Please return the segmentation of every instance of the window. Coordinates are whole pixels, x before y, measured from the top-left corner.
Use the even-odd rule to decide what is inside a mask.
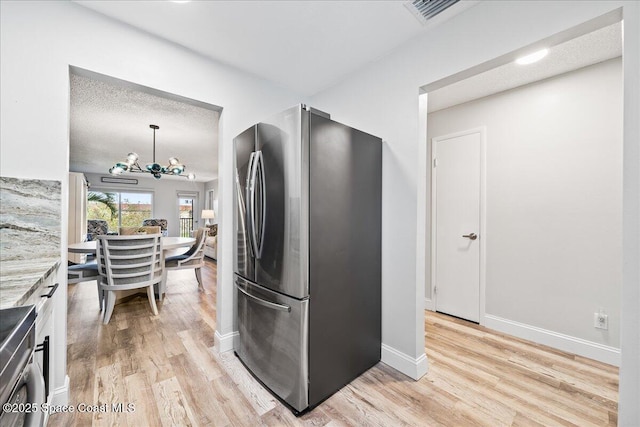
[[[87,219],[99,219],[106,220],[109,226],[109,232],[118,232],[120,227],[141,226],[143,219],[153,218],[153,193],[147,192],[134,192],[106,191],[102,192],[96,191],[92,191],[88,193],[87,214]]]

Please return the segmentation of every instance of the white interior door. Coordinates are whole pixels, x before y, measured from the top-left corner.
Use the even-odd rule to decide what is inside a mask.
[[[480,240],[484,237],[480,234],[481,194],[481,164],[483,129],[475,129],[469,131],[433,138],[435,208],[434,256],[434,285],[436,310],[445,313],[476,322],[480,322]]]

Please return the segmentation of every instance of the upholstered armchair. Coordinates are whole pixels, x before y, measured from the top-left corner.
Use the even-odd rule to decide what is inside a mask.
[[[108,235],[108,225],[107,221],[103,220],[87,220],[87,240],[92,241],[90,240],[95,240],[97,236],[102,235]]]
[[[219,225],[215,224],[208,227],[208,234],[205,240],[204,255],[210,258],[217,260],[217,238],[218,226]]]

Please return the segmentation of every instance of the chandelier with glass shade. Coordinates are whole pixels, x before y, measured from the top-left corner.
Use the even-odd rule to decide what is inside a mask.
[[[179,159],[175,157],[169,158],[167,166],[162,166],[156,162],[156,140],[155,136],[156,132],[160,127],[156,125],[152,124],[148,126],[153,130],[153,162],[148,164],[143,168],[138,164],[139,156],[134,152],[129,153],[125,161],[117,163],[109,169],[109,174],[116,176],[123,174],[124,172],[141,173],[150,173],[154,178],[159,179],[164,175],[180,176],[191,180],[195,180],[195,174],[191,173],[184,175],[185,165],[180,163]]]

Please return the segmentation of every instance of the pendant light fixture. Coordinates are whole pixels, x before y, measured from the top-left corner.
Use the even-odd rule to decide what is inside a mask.
[[[169,175],[185,177],[190,180],[195,180],[195,174],[191,173],[186,175],[182,175],[185,169],[184,165],[180,163],[176,157],[171,157],[167,166],[162,166],[156,162],[155,148],[156,144],[155,134],[159,127],[159,126],[152,124],[148,126],[153,130],[153,162],[146,165],[144,169],[140,167],[138,162],[139,158],[135,152],[128,153],[126,161],[116,163],[113,167],[109,169],[109,174],[117,176],[125,172],[142,173],[151,173],[156,179],[160,179],[164,175]]]

